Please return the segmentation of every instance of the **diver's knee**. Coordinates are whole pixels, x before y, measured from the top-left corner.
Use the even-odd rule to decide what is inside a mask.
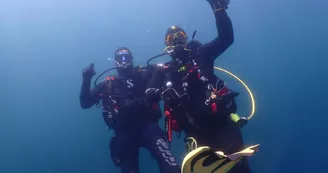
[[[121,165],[121,160],[120,147],[119,145],[116,137],[112,137],[109,145],[110,155],[113,162],[116,167],[120,167]]]

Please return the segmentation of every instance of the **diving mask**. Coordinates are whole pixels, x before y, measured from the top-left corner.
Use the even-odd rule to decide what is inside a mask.
[[[123,49],[121,50],[120,50],[115,53],[115,59],[117,68],[118,67],[127,68],[128,66],[132,66],[133,64],[133,58],[131,54],[128,50]]]
[[[177,44],[185,44],[187,41],[187,36],[185,32],[183,31],[179,31],[177,32],[172,34],[168,34],[166,37],[166,38],[165,42],[167,46],[173,46]]]

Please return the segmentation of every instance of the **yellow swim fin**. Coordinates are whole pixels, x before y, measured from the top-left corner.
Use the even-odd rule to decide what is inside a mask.
[[[256,152],[258,152],[260,144],[256,144],[258,145],[254,145],[247,148],[239,152],[228,155],[224,155],[224,153],[219,151],[215,153],[223,157],[226,157],[233,161],[234,161],[240,158],[241,157],[249,157],[253,156]]]
[[[242,158],[247,157],[253,156],[255,152],[257,152],[259,148],[259,144],[247,148],[239,152],[231,154],[225,155],[223,152],[219,151],[215,151],[209,147],[206,146],[200,147],[192,151],[186,155],[183,161],[181,169],[181,173],[226,173],[238,163]]]

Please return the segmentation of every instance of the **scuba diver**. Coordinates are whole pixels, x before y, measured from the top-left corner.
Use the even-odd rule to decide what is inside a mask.
[[[218,37],[206,44],[202,45],[199,41],[195,40],[188,41],[188,37],[184,30],[177,26],[171,26],[167,31],[165,37],[165,42],[166,46],[165,53],[169,54],[172,59],[170,62],[158,65],[147,87],[145,94],[149,101],[156,102],[162,99],[164,103],[166,126],[166,130],[169,141],[172,141],[172,130],[178,132],[184,131],[186,135],[186,145],[190,145],[190,141],[200,146],[208,146],[216,150],[226,153],[235,153],[244,149],[244,145],[240,128],[247,123],[247,118],[236,115],[237,107],[234,99],[238,94],[228,88],[224,81],[214,74],[214,61],[219,56],[234,42],[234,37],[232,23],[226,12],[230,0],[207,0],[209,3],[215,15]],[[239,161],[230,171],[232,173],[251,173],[246,156]]]
[[[147,148],[157,161],[161,173],[179,173],[180,169],[176,162],[175,158],[172,154],[164,132],[158,125],[158,121],[162,115],[158,102],[150,102],[145,99],[144,93],[148,82],[153,72],[151,68],[147,68],[139,66],[133,68],[133,57],[131,52],[127,47],[122,47],[117,49],[114,55],[116,63],[116,67],[107,70],[98,77],[95,82],[95,87],[90,91],[91,80],[95,73],[93,64],[83,70],[83,80],[80,95],[80,104],[83,109],[87,109],[98,103],[102,100],[102,114],[105,122],[109,128],[114,130],[115,136],[111,138],[110,145],[110,153],[115,166],[120,167],[122,173],[139,173],[139,147]],[[107,76],[106,79],[98,84],[96,84],[98,78],[103,74],[116,68],[118,75]]]

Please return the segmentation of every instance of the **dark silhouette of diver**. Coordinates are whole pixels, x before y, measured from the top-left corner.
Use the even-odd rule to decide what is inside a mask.
[[[120,167],[122,173],[139,173],[139,148],[144,147],[150,151],[158,163],[161,173],[179,173],[180,169],[176,162],[175,158],[172,154],[169,147],[164,131],[159,127],[158,122],[162,115],[158,102],[150,102],[145,99],[144,93],[148,82],[153,72],[151,68],[133,67],[133,57],[131,52],[128,48],[122,47],[115,52],[116,67],[111,69],[117,69],[118,75],[107,76],[105,80],[98,84],[90,92],[91,80],[95,73],[93,64],[83,71],[83,79],[80,97],[80,104],[83,109],[88,109],[97,103],[102,99],[102,110],[103,117],[108,127],[114,130],[115,136],[111,139],[110,146],[111,156],[115,165]]]
[[[230,90],[222,79],[218,78],[214,73],[214,62],[234,41],[233,27],[230,19],[227,14],[226,10],[230,1],[228,0],[208,0],[215,15],[218,37],[212,41],[203,45],[198,40],[192,40],[188,42],[187,35],[184,30],[177,26],[171,26],[167,31],[165,36],[166,52],[170,54],[172,60],[157,67],[155,72],[147,87],[146,94],[148,100],[157,102],[162,99],[165,105],[166,125],[168,139],[171,139],[171,130],[179,132],[184,131],[188,139],[192,139],[197,141],[198,146],[208,146],[216,150],[226,153],[235,153],[244,149],[244,145],[240,128],[247,123],[247,119],[236,114],[237,108],[234,98],[239,94]],[[232,173],[249,173],[250,169],[246,158],[244,158],[229,171]]]

